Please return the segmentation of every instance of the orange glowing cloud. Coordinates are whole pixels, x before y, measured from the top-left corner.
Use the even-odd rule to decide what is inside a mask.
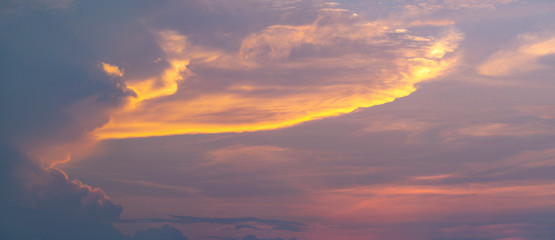
[[[423,36],[419,38],[409,30],[387,21],[366,22],[345,10],[331,12],[327,7],[314,22],[304,25],[273,25],[244,37],[238,51],[233,52],[209,48],[190,42],[188,37],[172,30],[167,30],[156,33],[159,45],[165,54],[164,59],[170,66],[157,77],[142,79],[124,79],[127,86],[136,93],[129,107],[113,115],[109,123],[93,132],[100,139],[156,136],[197,133],[245,132],[281,128],[312,120],[349,113],[358,109],[383,104],[408,95],[416,90],[416,84],[442,76],[454,67],[458,59],[453,53],[462,37],[457,31],[449,30],[435,36]],[[105,68],[106,73],[115,72],[114,68]]]
[[[325,218],[340,219],[344,221],[371,221],[381,222],[419,221],[423,219],[465,213],[501,213],[509,209],[539,209],[553,206],[553,199],[555,199],[555,192],[546,190],[554,186],[550,183],[542,182],[531,182],[524,184],[499,183],[481,184],[439,185],[401,185],[367,186],[327,191],[315,194],[311,203],[306,206],[306,210],[317,212]]]
[[[529,34],[520,36],[520,43],[515,47],[498,51],[491,56],[481,65],[477,69],[480,74],[488,76],[505,76],[510,74],[519,73],[540,69],[547,67],[539,62],[538,60],[542,57],[555,54],[555,36],[551,34],[547,36],[531,35]]]
[[[103,62],[101,62],[102,70],[103,68],[104,72],[110,76],[121,77],[123,77],[124,73],[124,71],[117,66],[113,65]]]

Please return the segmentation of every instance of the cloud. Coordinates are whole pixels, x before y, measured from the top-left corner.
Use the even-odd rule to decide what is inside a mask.
[[[59,19],[68,18],[73,22],[78,22],[69,11],[60,13],[42,13],[46,19],[34,16],[10,16],[10,24],[4,24],[0,26],[1,31],[7,34],[0,41],[5,53],[0,58],[3,63],[0,67],[2,72],[2,78],[7,87],[0,89],[3,103],[0,112],[3,117],[0,126],[2,143],[14,147],[45,167],[49,167],[56,162],[65,160],[73,154],[77,155],[85,151],[85,145],[90,144],[89,132],[93,129],[101,126],[109,120],[110,111],[121,108],[132,93],[117,79],[110,79],[98,66],[98,61],[91,53],[90,47],[86,47],[82,41],[77,41],[75,30],[63,27]]]
[[[283,230],[288,231],[299,232],[304,231],[307,225],[297,222],[280,220],[272,219],[262,219],[253,217],[233,218],[207,218],[187,216],[183,216],[169,215],[173,218],[166,219],[158,218],[145,218],[141,219],[121,220],[124,222],[148,222],[163,223],[167,222],[176,223],[184,223],[188,224],[195,223],[227,224],[232,225],[236,224],[249,223],[255,223],[264,226],[269,226],[276,230]]]
[[[167,224],[164,224],[160,229],[154,228],[150,228],[146,230],[141,230],[136,232],[133,237],[132,240],[187,240],[187,238],[183,236],[181,232],[175,228],[171,227]]]
[[[13,207],[13,208],[2,209],[2,214],[0,217],[0,238],[5,239],[24,239],[65,240],[79,239],[88,240],[104,239],[109,240],[124,240],[128,239],[110,224],[91,220],[77,216],[33,209]]]
[[[249,229],[260,230],[258,227],[246,224],[242,224],[240,225],[235,225],[235,229],[241,229],[245,228]]]
[[[304,6],[311,9],[304,18],[289,19],[290,5],[265,1],[269,20],[253,21],[250,15],[238,20],[253,23],[245,28],[213,28],[215,22],[227,26],[235,22],[217,15],[235,2],[217,1],[202,1],[210,4],[205,10],[210,21],[177,21],[176,25],[201,24],[198,29],[188,30],[150,20],[165,12],[149,12],[143,16],[130,15],[127,4],[123,7],[91,8],[91,12],[79,10],[75,16],[51,16],[53,22],[25,19],[13,26],[1,23],[2,31],[7,33],[0,42],[4,54],[0,71],[7,87],[2,89],[2,140],[14,145],[33,160],[6,160],[10,170],[0,176],[3,196],[20,200],[29,209],[43,219],[32,224],[54,239],[116,239],[122,236],[109,223],[116,220],[122,209],[102,191],[70,178],[61,170],[50,168],[79,154],[81,146],[88,144],[91,130],[101,138],[119,138],[190,133],[252,131],[278,128],[352,112],[358,109],[388,102],[413,93],[420,83],[443,76],[455,67],[458,59],[455,53],[462,35],[452,28],[453,21],[433,19],[419,21],[365,20],[353,12],[328,4],[322,7]],[[361,203],[358,209],[367,210],[365,217],[378,215],[397,207],[407,210],[405,204],[416,196],[425,207],[409,213],[419,216],[444,200],[452,209],[466,205],[464,201],[451,200],[452,197],[483,195],[485,190],[508,192],[495,186],[457,186],[453,189],[443,186],[426,186],[427,181],[452,180],[448,175],[419,175],[415,179],[422,185],[377,188],[391,194],[385,197],[379,191],[346,201],[322,197],[323,205],[302,203],[288,208],[305,207],[335,220],[345,215],[334,206],[352,207],[348,203]],[[307,175],[327,176],[315,180],[333,182],[333,186],[353,184],[362,185],[376,182],[375,166],[368,167],[369,158],[395,162],[396,153],[405,158],[415,156],[394,148],[395,154],[368,154],[349,150],[373,140],[372,150],[393,141],[398,146],[398,140],[373,137],[350,142],[349,146],[330,146],[338,143],[315,137],[308,143],[335,150],[343,147],[343,156],[335,155],[318,161],[304,157],[300,165],[278,166],[284,168],[315,166]],[[235,161],[252,165],[238,167],[249,168],[258,160],[280,164],[279,160],[287,160],[289,147],[272,147],[279,139],[251,147],[232,146],[207,153],[219,165]],[[201,218],[176,216],[149,222],[212,223],[276,230],[306,231],[307,225],[254,218]],[[367,131],[375,135],[391,131],[427,132],[431,127],[427,122],[381,122],[370,127],[383,131]],[[196,189],[151,181],[129,181],[128,183],[191,193]],[[246,195],[222,184],[237,185],[232,181],[221,181],[217,190],[227,196]],[[173,227],[142,231],[143,235],[168,234],[183,238]],[[273,172],[273,177],[282,174],[294,183],[303,172]],[[293,145],[310,138],[298,135],[276,146]],[[179,163],[172,167],[193,165],[195,161],[183,161],[184,156],[175,156]],[[30,224],[2,225],[23,232]],[[267,165],[260,164],[251,173],[263,175]],[[251,189],[256,195],[264,191],[280,195],[275,189],[263,187],[267,190]],[[105,20],[93,18],[100,8],[108,15]],[[553,186],[537,184],[532,190],[539,192]],[[506,195],[527,194],[525,186]],[[83,231],[78,235],[59,236],[72,231],[60,227]],[[347,165],[336,166],[329,158],[341,159]],[[205,172],[189,169],[193,173],[206,179]],[[220,36],[211,42],[206,31]],[[12,186],[14,174],[21,186]],[[249,204],[242,203],[245,208],[264,208]],[[238,4],[234,11],[247,15]],[[141,18],[141,24],[124,24]],[[314,193],[325,195],[320,189],[310,189]],[[18,208],[10,217],[26,211]],[[129,54],[116,55],[114,48]],[[322,212],[317,206],[331,206]],[[123,41],[123,45],[112,44],[114,40]],[[29,239],[41,237],[36,231]],[[112,11],[123,18],[110,17]],[[165,150],[179,144],[173,141]],[[382,204],[395,199],[395,205]],[[98,25],[93,20],[109,22]],[[376,195],[381,201],[371,202]],[[110,29],[105,33],[94,29]],[[207,184],[199,181],[190,184]],[[478,5],[478,1],[466,1]],[[359,216],[354,210],[351,216]]]
[[[326,210],[330,212],[328,217],[334,216],[348,222],[355,218],[360,220],[364,217],[373,216],[375,220],[367,220],[367,224],[374,223],[379,225],[381,218],[387,218],[392,222],[405,222],[422,221],[423,213],[426,219],[435,219],[478,212],[492,214],[499,214],[506,213],[507,208],[515,212],[524,211],[540,211],[551,206],[555,192],[546,190],[552,187],[550,181],[537,181],[524,184],[503,181],[495,183],[460,184],[438,185],[396,185],[392,184],[373,186],[357,187],[335,191],[320,197],[320,204],[326,203],[325,206],[333,206]],[[406,202],[410,198],[410,205]]]
[[[529,136],[554,135],[555,131],[551,125],[539,122],[527,122],[522,124],[500,123],[490,123],[476,124],[460,128],[455,130],[447,130],[442,133],[442,136],[447,140],[451,140],[459,138],[463,136],[482,137],[504,136],[519,137]]]
[[[74,29],[63,27],[59,20],[73,17],[71,11],[43,11],[38,13],[2,15],[7,24],[1,24],[0,29],[6,35],[0,39],[2,51],[0,70],[4,86],[0,90],[2,98],[0,128],[0,173],[3,177],[0,192],[3,197],[1,211],[7,213],[2,220],[2,234],[8,235],[7,239],[87,239],[107,233],[106,239],[112,239],[120,235],[110,224],[122,213],[122,207],[110,199],[104,191],[70,178],[62,171],[52,167],[57,163],[68,161],[73,156],[88,152],[93,144],[88,134],[90,130],[103,125],[109,118],[109,110],[120,109],[130,93],[118,80],[110,79],[98,68],[97,61],[81,41],[76,41]],[[70,1],[18,1],[18,5],[40,10],[69,7]],[[72,226],[82,231],[82,235],[63,228]]]
[[[26,208],[9,208],[3,210],[0,220],[0,238],[5,239],[33,239],[56,240],[73,240],[77,239],[90,240],[96,240],[100,239],[109,240],[187,240],[179,230],[164,224],[161,228],[150,228],[146,230],[139,230],[132,236],[123,234],[109,223],[103,223],[78,216],[69,214],[62,214]]]
[[[257,236],[253,235],[246,235],[240,240],[283,240],[283,238],[258,238]],[[229,240],[238,240],[237,238],[219,237],[215,236],[211,236],[209,237],[214,239]],[[297,240],[297,238],[292,238],[288,240]]]
[[[495,8],[496,5],[506,4],[513,3],[517,2],[519,0],[464,0],[440,0],[438,1],[430,1],[433,2],[439,2],[448,6],[452,8]]]
[[[101,189],[91,187],[76,180],[70,180],[62,171],[55,169],[44,169],[14,149],[0,145],[0,155],[2,159],[0,163],[0,174],[2,182],[0,186],[0,193],[3,197],[0,201],[0,210],[2,214],[0,218],[0,238],[5,239],[97,239],[122,240],[126,238],[110,224],[119,217],[122,210],[121,206],[115,203],[105,195]]]
[[[537,179],[551,179],[550,175],[544,175],[540,173],[544,170],[548,171],[555,167],[555,149],[551,148],[546,149],[532,150],[524,151],[512,156],[494,161],[483,163],[477,163],[469,164],[468,167],[474,171],[475,176],[485,175],[499,179],[505,176],[515,179],[524,177],[534,171],[537,173],[528,177],[528,178]]]
[[[69,179],[65,173],[58,169],[44,169],[14,149],[0,145],[0,155],[2,159],[0,163],[0,192],[3,196],[0,200],[0,239],[46,239],[67,240],[78,239],[91,240],[104,239],[108,240],[153,239],[167,239],[184,240],[181,233],[175,229],[165,225],[160,229],[151,229],[137,232],[134,237],[124,235],[111,224],[118,220],[122,210],[122,206],[114,202],[99,188],[93,188],[74,179]]]
[[[101,62],[102,69],[103,69],[105,73],[111,76],[123,77],[124,73],[124,71],[117,66],[113,65],[103,62]]]
[[[491,224],[475,226],[471,226],[467,225],[459,226],[446,227],[441,230],[442,234],[447,237],[456,237],[465,236],[473,238],[493,238],[501,240],[509,240],[530,239],[528,238],[524,238],[528,232],[534,231],[534,225],[529,223],[507,223],[505,224]]]
[[[542,33],[540,34],[526,34],[519,36],[518,43],[515,44],[507,49],[500,50],[491,55],[488,59],[477,68],[478,72],[483,75],[496,77],[499,76],[506,76],[512,74],[517,74],[549,67],[539,61],[542,57],[555,54],[555,36],[551,33]]]
[[[40,209],[56,212],[87,216],[93,218],[112,220],[117,219],[122,211],[121,205],[115,203],[99,188],[93,188],[84,184],[77,180],[70,180],[65,173],[57,169],[49,169],[45,171],[36,168],[34,172],[24,172],[28,169],[16,169],[15,175],[22,175],[22,178],[16,180],[24,185],[23,187],[29,191],[26,201],[29,201],[30,207]]]
[[[64,10],[69,8],[74,2],[73,0],[5,0],[1,2],[2,9],[0,10],[0,14],[7,14],[16,12],[24,10]]]
[[[555,106],[553,105],[525,105],[521,106],[516,107],[520,112],[536,117],[540,119],[545,119],[543,120],[551,119],[555,118]]]
[[[440,77],[455,66],[457,58],[453,53],[462,37],[460,33],[452,29],[438,29],[436,36],[417,38],[414,32],[399,32],[397,23],[386,21],[366,21],[345,10],[329,12],[329,6],[325,9],[312,7],[320,15],[303,24],[273,24],[244,36],[234,36],[242,38],[239,49],[220,49],[191,40],[189,36],[174,30],[164,30],[154,31],[159,45],[169,66],[157,76],[144,79],[124,78],[126,85],[136,93],[132,106],[112,115],[110,122],[101,128],[95,130],[94,135],[101,139],[157,136],[194,133],[243,132],[280,128],[312,120],[349,113],[355,110],[385,103],[411,94],[419,83]],[[128,74],[135,70],[131,67],[126,67]]]
[[[253,235],[248,235],[244,237],[243,236],[242,240],[284,240],[281,238],[258,238],[257,236]],[[296,238],[292,238],[289,240],[296,240]]]
[[[227,237],[211,236],[206,237],[209,238],[213,239],[226,240],[237,240],[239,239],[231,237]]]
[[[3,148],[0,153],[5,159],[2,165],[2,175],[6,178],[2,189],[3,195],[8,196],[3,207],[20,207],[40,210],[58,214],[63,214],[79,216],[90,220],[108,222],[116,220],[122,211],[122,206],[113,202],[100,188],[93,188],[76,180],[71,180],[63,171],[56,169],[44,169],[38,166],[21,154],[14,150],[9,148]]]

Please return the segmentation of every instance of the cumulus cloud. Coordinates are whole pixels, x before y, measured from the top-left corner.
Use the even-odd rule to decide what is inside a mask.
[[[82,44],[71,37],[76,34],[70,29],[62,28],[59,20],[46,20],[35,17],[18,17],[14,16],[10,24],[4,24],[0,26],[1,31],[7,33],[0,41],[6,51],[0,58],[4,64],[0,66],[5,87],[0,90],[3,102],[0,111],[2,118],[0,128],[3,133],[1,137],[3,143],[14,147],[32,158],[42,166],[49,167],[55,162],[67,159],[69,155],[86,150],[79,148],[86,145],[89,131],[106,123],[109,119],[110,110],[119,109],[131,93],[116,79],[111,79],[97,66],[97,61]],[[65,12],[57,18],[67,17]]]
[[[109,224],[118,218],[122,210],[121,205],[114,203],[100,188],[93,188],[76,180],[70,180],[62,171],[55,169],[45,169],[39,166],[19,152],[11,148],[0,146],[0,155],[2,159],[0,163],[0,172],[2,182],[0,189],[2,196],[0,208],[2,215],[0,219],[0,238],[5,239],[123,239],[123,235]]]
[[[60,19],[72,17],[70,11],[44,11],[39,13],[17,14],[2,16],[6,21],[0,25],[0,29],[5,35],[0,40],[2,50],[0,71],[5,85],[1,88],[0,125],[0,174],[3,179],[0,190],[2,198],[0,209],[3,213],[0,234],[2,239],[120,239],[121,233],[110,225],[122,213],[122,207],[113,201],[99,188],[95,188],[69,177],[62,171],[53,167],[56,163],[68,161],[72,155],[85,152],[91,142],[88,136],[89,131],[104,124],[109,119],[108,112],[121,107],[130,93],[119,81],[109,78],[96,66],[97,61],[81,43],[73,39],[74,30],[62,27]],[[17,1],[12,7],[33,10],[64,9],[71,5],[71,1]],[[12,6],[12,2],[1,2]]]
[[[75,179],[71,179],[62,171],[58,169],[45,169],[38,166],[24,156],[13,149],[2,147],[0,153],[3,157],[2,168],[2,174],[4,178],[2,190],[6,203],[0,207],[5,208],[16,207],[34,209],[58,214],[76,216],[91,220],[98,221],[108,222],[116,220],[122,211],[122,207],[118,204],[114,203],[101,189],[91,187]]]
[[[517,43],[504,49],[498,51],[493,54],[483,63],[476,69],[480,74],[488,76],[506,76],[512,74],[516,74],[549,67],[539,61],[542,57],[555,54],[555,35],[551,33],[543,33],[539,34],[526,34],[519,36]]]
[[[71,179],[62,171],[58,169],[45,169],[36,165],[33,161],[17,151],[0,145],[0,155],[2,159],[0,163],[0,193],[4,196],[0,200],[0,239],[46,239],[69,240],[77,239],[94,240],[100,239],[113,240],[127,240],[134,239],[141,240],[152,239],[185,240],[181,232],[174,228],[165,225],[160,229],[151,228],[143,231],[139,231],[133,236],[126,236],[111,224],[119,220],[119,216],[122,211],[122,207],[113,201],[99,188],[94,188],[75,179]]]
[[[122,211],[121,205],[115,203],[99,188],[93,188],[75,179],[71,180],[68,177],[63,171],[56,169],[49,169],[45,170],[39,169],[34,169],[35,171],[29,173],[28,169],[16,169],[15,175],[21,177],[15,180],[24,185],[26,198],[25,200],[30,205],[27,207],[69,214],[81,215],[93,218],[113,220],[117,219]]]

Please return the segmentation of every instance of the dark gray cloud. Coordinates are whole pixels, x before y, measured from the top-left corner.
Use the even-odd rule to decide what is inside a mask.
[[[60,12],[42,11],[32,11],[26,14],[18,15],[1,16],[0,31],[4,32],[0,44],[0,69],[2,81],[0,91],[0,113],[3,117],[0,121],[1,143],[14,147],[28,155],[35,155],[33,161],[44,161],[46,166],[53,160],[38,153],[55,146],[75,142],[86,137],[89,131],[101,126],[109,120],[108,111],[118,108],[132,93],[126,89],[119,80],[108,77],[99,67],[99,60],[107,56],[99,56],[98,48],[102,48],[101,41],[94,44],[86,40],[89,36],[82,34],[82,30],[101,37],[107,34],[94,30],[93,26],[79,26],[79,22],[87,22],[85,14],[81,15],[69,10]],[[74,11],[84,11],[79,8]]]
[[[207,236],[207,238],[222,240],[238,240],[237,238],[229,237],[212,236],[211,236]]]
[[[248,235],[244,237],[243,236],[242,240],[283,240],[283,238],[258,238],[257,236],[253,235]],[[292,239],[288,239],[291,240],[298,240],[295,238],[290,238]]]
[[[6,209],[2,209],[2,214],[0,218],[0,239],[30,239],[53,240],[67,240],[78,239],[95,240],[99,239],[114,240],[128,240],[128,238],[122,234],[110,224],[90,220],[82,217],[69,214],[62,214],[54,212],[28,208],[23,208],[11,207]]]
[[[235,229],[241,229],[245,228],[250,229],[259,230],[259,228],[258,227],[246,224],[243,224],[239,225],[235,225]]]
[[[106,197],[100,189],[93,189],[78,182],[71,181],[60,170],[45,170],[37,166],[16,150],[0,145],[0,156],[2,156],[0,163],[0,193],[2,197],[0,201],[0,239],[41,239],[45,240],[64,239],[81,239],[94,240],[98,239],[117,240],[126,240],[127,238],[111,225],[111,221],[118,217],[121,212],[121,206],[114,203]]]
[[[222,224],[230,224],[245,223],[252,222],[261,224],[271,226],[275,229],[291,231],[295,231],[299,232],[303,230],[307,225],[297,222],[280,220],[272,219],[262,219],[253,217],[233,218],[205,218],[186,216],[179,216],[171,215],[173,218],[178,219],[179,222],[186,223],[191,223],[200,222]]]
[[[107,240],[160,239],[184,240],[180,231],[164,225],[160,230],[152,229],[138,232],[133,238],[122,233],[112,225],[122,211],[121,205],[115,203],[105,195],[101,189],[93,188],[78,181],[70,179],[61,171],[57,169],[44,169],[36,165],[16,150],[0,145],[0,192],[2,196],[0,203],[0,239],[30,239],[53,240],[72,240],[76,239],[93,240],[103,239]]]
[[[102,189],[92,187],[68,176],[61,170],[47,167],[54,162],[64,161],[72,149],[61,147],[87,140],[90,131],[105,124],[109,119],[108,112],[121,106],[132,93],[117,79],[108,76],[99,68],[100,60],[118,60],[113,48],[121,48],[122,41],[113,41],[127,34],[142,34],[143,38],[135,37],[137,44],[148,44],[148,39],[143,36],[148,30],[137,22],[122,20],[134,14],[117,11],[127,8],[122,5],[83,0],[76,4],[71,1],[58,0],[40,1],[0,1],[0,30],[2,34],[0,41],[0,75],[1,80],[0,95],[0,173],[0,209],[2,213],[0,239],[128,239],[110,224],[122,213],[122,206],[111,200]],[[101,21],[91,21],[98,9],[111,9]],[[134,27],[135,32],[120,30]],[[145,51],[146,55],[156,51],[155,46],[151,52]],[[109,34],[120,31],[119,35]],[[123,51],[124,56],[130,51]]]
[[[133,240],[187,240],[180,231],[172,227],[171,228],[168,224],[164,224],[160,229],[154,228],[150,228],[146,230],[141,230],[136,232],[133,237]]]
[[[3,197],[0,201],[0,239],[42,239],[46,240],[55,239],[92,239],[125,240],[125,236],[112,226],[111,222],[118,218],[122,210],[121,206],[108,198],[101,189],[93,188],[78,181],[69,179],[62,171],[55,169],[43,169],[17,151],[12,148],[0,146],[0,155],[2,159],[0,163],[0,193]]]
[[[3,158],[1,172],[2,178],[2,191],[5,203],[0,207],[5,208],[19,207],[28,208],[60,214],[66,214],[78,216],[93,220],[106,221],[112,221],[118,218],[122,211],[122,207],[110,200],[102,190],[98,188],[93,188],[76,180],[69,179],[65,173],[57,169],[44,169],[35,165],[33,162],[13,149],[2,147],[0,154]]]
[[[255,235],[247,235],[240,240],[243,240],[283,240],[283,238],[259,238]],[[238,240],[240,239],[235,238],[223,237],[213,236],[209,236],[209,238],[223,240]],[[291,238],[288,240],[297,240],[297,238]]]
[[[199,217],[185,216],[169,215],[173,218],[152,218],[130,219],[123,219],[119,221],[123,222],[132,223],[137,222],[172,223],[182,223],[186,224],[199,223],[224,224],[235,225],[233,224],[250,223],[255,223],[272,227],[272,229],[277,230],[283,230],[296,232],[300,232],[305,230],[308,225],[301,223],[297,222],[280,220],[272,219],[264,219],[252,217],[232,218],[205,218]]]
[[[106,240],[187,240],[180,231],[168,225],[164,225],[160,228],[150,228],[146,230],[137,231],[133,236],[125,235],[115,228],[109,223],[104,223],[85,218],[79,215],[67,214],[63,214],[35,209],[27,208],[10,208],[6,209],[2,209],[2,214],[0,217],[0,239],[29,239],[52,240],[73,240],[77,239],[90,240],[97,240],[101,239]]]

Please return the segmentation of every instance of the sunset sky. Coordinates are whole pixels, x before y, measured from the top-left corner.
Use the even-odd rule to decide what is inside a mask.
[[[555,1],[547,0],[198,0],[0,0],[0,239],[83,240],[380,240],[475,239],[518,240],[555,239]]]

